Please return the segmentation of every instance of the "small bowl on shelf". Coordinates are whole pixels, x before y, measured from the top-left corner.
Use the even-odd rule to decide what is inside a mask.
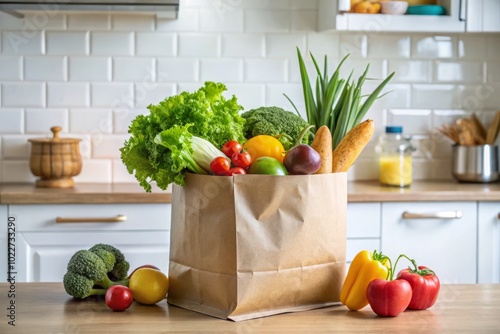
[[[381,9],[381,14],[400,15],[404,15],[406,12],[408,8],[408,2],[406,1],[382,1],[381,3],[380,1]]]

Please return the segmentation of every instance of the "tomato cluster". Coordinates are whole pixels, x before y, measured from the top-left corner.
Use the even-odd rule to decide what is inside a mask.
[[[370,306],[375,313],[381,316],[396,316],[407,309],[418,310],[424,310],[432,306],[436,302],[440,288],[440,281],[436,274],[431,270],[424,266],[417,266],[415,260],[409,258],[405,255],[401,254],[398,259],[404,257],[410,260],[414,268],[409,267],[399,272],[396,279],[392,280],[392,274],[389,280],[379,279],[372,280],[369,284],[366,293]]]
[[[230,176],[238,174],[246,174],[246,171],[251,164],[252,163],[252,159],[250,155],[247,151],[243,149],[242,145],[236,140],[231,140],[224,144],[222,148],[222,152],[226,155],[214,158],[210,164],[210,168],[215,175],[224,176]]]

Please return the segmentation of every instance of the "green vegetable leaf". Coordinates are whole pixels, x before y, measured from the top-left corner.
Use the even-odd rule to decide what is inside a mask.
[[[170,183],[184,185],[184,175],[187,171],[202,172],[186,155],[192,154],[192,148],[186,143],[190,135],[205,139],[217,147],[221,147],[226,142],[233,139],[241,142],[245,139],[243,129],[245,122],[240,113],[243,109],[238,103],[236,97],[226,98],[222,95],[226,91],[226,87],[223,83],[206,82],[203,87],[194,92],[183,92],[177,95],[169,97],[155,105],[148,105],[149,114],[137,116],[132,122],[128,130],[131,136],[120,150],[121,158],[129,173],[134,174],[141,186],[147,191],[151,191],[151,182],[155,182],[160,189],[166,189]],[[164,134],[155,142],[156,135],[173,128],[177,129]],[[181,141],[176,144],[172,137]]]
[[[365,99],[361,94],[363,85],[367,79],[369,65],[355,83],[352,77],[353,70],[347,79],[340,78],[340,69],[350,54],[346,55],[340,62],[330,79],[328,77],[327,57],[325,55],[324,66],[324,72],[321,74],[320,67],[312,53],[310,55],[315,68],[316,75],[314,91],[311,86],[312,81],[309,77],[304,60],[298,48],[297,52],[305,105],[305,114],[308,123],[318,128],[323,125],[328,125],[332,134],[332,143],[334,150],[345,135],[355,126],[360,123],[376,99],[380,97],[380,93],[395,74],[391,74],[379,84],[373,92]],[[295,104],[287,97],[299,116],[301,114],[297,109]]]

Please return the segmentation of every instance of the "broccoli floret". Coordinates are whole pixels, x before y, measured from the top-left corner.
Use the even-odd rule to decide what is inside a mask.
[[[69,272],[77,274],[87,278],[92,281],[94,285],[98,285],[106,289],[114,284],[107,275],[108,271],[104,262],[99,256],[94,253],[87,250],[79,250],[72,256],[68,263],[67,270]]]
[[[94,288],[94,281],[86,277],[81,275],[74,272],[67,272],[63,278],[63,282],[65,290],[68,294],[76,298],[82,299],[94,295],[103,295],[106,293],[106,289],[102,288]]]
[[[106,272],[110,272],[114,267],[116,262],[116,258],[114,254],[112,252],[104,250],[105,249],[97,249],[93,251],[91,251],[102,259],[104,263],[106,268]]]
[[[93,251],[85,250],[78,250],[70,259],[67,266],[67,271],[63,278],[64,287],[67,293],[76,298],[85,298],[89,296],[105,294],[106,290],[113,285],[119,284],[122,285],[128,285],[128,279],[117,281],[112,281],[109,276],[110,270],[116,266],[114,253],[104,249],[98,248]],[[123,257],[122,263],[126,262]]]
[[[107,244],[96,244],[92,248],[88,249],[92,252],[95,252],[101,250],[107,251],[112,253],[115,257],[115,263],[112,270],[109,271],[113,278],[120,280],[126,279],[130,266],[129,262],[125,260],[125,257],[121,251],[115,247]]]
[[[279,136],[278,138],[282,143],[286,151],[287,150],[297,143],[295,143],[301,132],[308,124],[306,121],[299,116],[291,112],[278,107],[272,106],[274,107],[262,107],[244,112],[241,116],[246,120],[244,127],[245,137],[248,139],[254,136],[261,135]],[[311,138],[308,136],[304,136],[303,143],[309,143]]]

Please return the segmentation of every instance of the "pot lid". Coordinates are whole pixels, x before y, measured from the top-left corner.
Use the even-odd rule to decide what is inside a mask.
[[[50,129],[53,133],[53,137],[51,138],[38,138],[28,139],[29,142],[36,143],[41,143],[60,144],[77,143],[81,141],[81,139],[73,138],[61,138],[58,134],[62,131],[62,127],[58,126],[55,126]]]

